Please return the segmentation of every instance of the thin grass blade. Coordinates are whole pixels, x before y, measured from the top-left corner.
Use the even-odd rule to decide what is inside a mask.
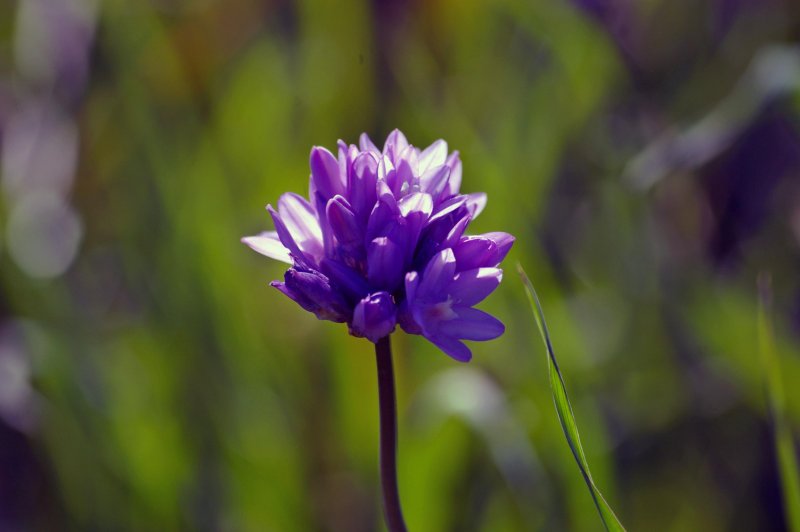
[[[585,481],[605,527],[609,531],[624,531],[624,528],[594,482],[583,449],[573,411],[566,390],[563,378],[558,365],[552,345],[541,305],[532,284],[521,266],[518,264],[518,270],[524,284],[534,317],[548,354],[548,368],[550,385],[558,417],[569,446]]]
[[[768,275],[762,274],[758,278],[759,298],[758,327],[759,353],[765,380],[765,389],[770,412],[773,420],[775,444],[784,505],[788,529],[794,532],[800,532],[800,475],[792,433],[785,411],[785,397],[781,377],[780,362],[775,348],[771,309],[771,282]]]

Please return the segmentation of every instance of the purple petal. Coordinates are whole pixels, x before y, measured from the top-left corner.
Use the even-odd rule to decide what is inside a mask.
[[[512,247],[515,241],[515,237],[505,232],[489,232],[479,236],[490,239],[495,242],[497,247],[496,265],[501,263]]]
[[[378,177],[379,183],[382,182],[387,185],[388,190],[393,193],[396,177],[396,170],[393,162],[385,155],[380,158],[378,166]]]
[[[267,209],[273,220],[276,230],[276,232],[281,242],[289,251],[293,258],[302,262],[310,262],[310,260],[302,251],[298,246],[291,234],[282,220],[278,212],[270,205],[268,205]]]
[[[328,278],[319,272],[311,270],[307,271],[291,268],[285,274],[285,283],[273,282],[272,285],[294,300],[304,309],[315,314],[320,319],[341,322],[347,321],[349,314],[348,304],[342,294],[332,287]]]
[[[483,267],[494,267],[500,264],[511,248],[514,242],[514,237],[507,233],[497,232],[481,235],[463,237],[453,248],[457,261],[459,271]]]
[[[350,331],[353,335],[366,338],[375,343],[392,332],[396,324],[396,308],[392,296],[387,292],[377,292],[370,295],[359,302],[354,310]]]
[[[447,143],[440,138],[420,153],[419,158],[419,171],[421,174],[427,171],[428,169],[445,164],[447,157]]]
[[[371,285],[377,288],[392,291],[397,288],[403,278],[404,262],[404,246],[391,240],[387,237],[379,237],[371,241],[367,253],[367,278]]]
[[[416,300],[416,294],[417,288],[419,284],[419,276],[417,272],[413,271],[406,274],[405,279],[405,284],[406,296],[407,300],[412,301]]]
[[[381,153],[379,149],[374,144],[366,133],[362,133],[359,138],[359,146],[362,152],[370,152],[374,153],[379,154]]]
[[[442,248],[454,247],[461,238],[467,226],[471,220],[471,215],[464,215],[453,227],[442,242],[440,244]]]
[[[398,202],[398,207],[402,216],[404,217],[407,223],[407,246],[406,253],[407,257],[411,258],[417,245],[418,240],[423,228],[429,217],[433,208],[433,200],[429,194],[417,192],[406,196]]]
[[[270,286],[272,286],[291,299],[295,301],[297,296],[286,286],[285,282],[275,281],[270,282]]]
[[[496,338],[503,334],[505,330],[505,325],[496,318],[487,313],[477,309],[466,307],[453,307],[453,311],[459,316],[457,318],[440,322],[437,334],[441,334],[457,338],[469,340],[484,341]]]
[[[292,264],[292,260],[288,249],[281,243],[276,231],[267,231],[254,236],[243,237],[240,241],[252,249],[261,254],[276,260],[290,264]]]
[[[421,282],[417,293],[422,297],[442,293],[453,279],[456,267],[456,260],[454,255],[452,249],[445,249],[438,253],[430,260],[423,273]]]
[[[407,300],[403,300],[398,308],[397,319],[397,323],[406,333],[419,335],[423,334],[423,330],[417,323],[414,318]]]
[[[314,205],[314,202],[317,195],[317,190],[313,175],[309,175],[309,183],[308,192],[309,190],[308,197],[310,202]]]
[[[462,164],[460,160],[458,151],[454,151],[447,159],[446,164],[451,168],[450,177],[448,181],[448,195],[451,196],[458,195],[459,193],[462,180]]]
[[[464,206],[467,201],[468,197],[463,195],[451,198],[443,202],[437,206],[429,222],[432,223],[453,213],[463,206]]]
[[[433,336],[427,336],[428,340],[430,341],[439,348],[446,354],[452,358],[460,362],[468,362],[472,359],[472,354],[469,348],[458,339],[442,335],[437,335]]]
[[[322,242],[322,232],[314,210],[305,198],[293,193],[286,193],[281,196],[278,202],[278,211],[283,222],[300,249],[305,253],[316,258],[321,257],[323,253]]]
[[[348,202],[341,196],[337,195],[328,202],[326,209],[326,215],[332,231],[334,235],[342,246],[350,252],[355,251],[362,246],[363,238],[361,228],[358,223],[355,215],[352,211]]]
[[[369,153],[362,153],[354,159],[352,167],[351,180],[348,189],[350,201],[354,211],[362,224],[365,223],[376,201],[377,168],[378,164],[374,156]]]
[[[339,174],[343,179],[345,184],[349,183],[352,171],[352,164],[354,160],[360,153],[357,147],[353,145],[347,145],[344,141],[340,140],[338,142],[338,154]]]
[[[329,259],[323,259],[320,266],[324,274],[331,280],[333,284],[340,288],[343,293],[348,299],[354,303],[366,296],[369,292],[370,288],[368,284],[361,274],[348,266],[338,261]]]
[[[413,316],[413,311],[412,307],[416,306],[416,293],[419,282],[419,276],[415,270],[406,274],[405,279],[405,298],[399,306],[397,319],[398,323],[404,331],[410,334],[422,334],[422,329]]]
[[[450,172],[450,168],[444,165],[442,165],[427,170],[420,178],[420,186],[423,191],[429,193],[434,198],[438,198],[445,189],[446,187]]]
[[[401,154],[405,151],[408,146],[408,142],[404,134],[398,129],[394,129],[388,136],[384,146],[383,153],[388,156],[393,163],[398,162]]]
[[[344,194],[345,182],[340,172],[339,163],[337,159],[327,149],[320,147],[315,147],[311,150],[310,161],[311,173],[314,180],[317,191],[322,194],[323,198],[326,200],[338,194]]]
[[[326,215],[325,215],[327,206],[328,198],[323,197],[323,194],[317,191],[312,199],[316,212],[323,214],[318,218],[322,235],[323,250],[327,253],[331,252],[335,249],[334,242],[334,236]]]
[[[393,185],[392,190],[396,197],[400,197],[407,194],[411,191],[415,181],[416,155],[410,145],[406,152],[398,162]]]
[[[367,224],[366,236],[367,240],[371,240],[380,236],[385,236],[389,231],[390,226],[396,223],[400,215],[400,211],[394,197],[391,193],[387,195],[381,193],[379,198],[369,217]]]
[[[298,194],[292,193],[285,193],[280,198],[278,202],[278,209],[284,222],[292,233],[296,235],[302,234],[305,236],[320,238],[319,224],[317,219],[315,210],[307,200]]]
[[[490,266],[496,266],[497,246],[491,239],[470,236],[463,238],[453,247],[453,251],[457,260],[458,268],[461,271]]]
[[[473,219],[477,218],[480,213],[482,212],[486,205],[487,199],[487,194],[480,192],[478,193],[474,193],[467,195],[467,199],[466,204],[469,211]]]
[[[503,271],[498,268],[479,268],[461,272],[456,275],[448,290],[453,299],[454,304],[468,307],[476,304],[483,300],[493,291],[498,287],[502,279]]]
[[[338,150],[337,156],[338,170],[338,175],[344,179],[345,186],[347,184],[350,165],[348,159],[348,152],[349,152],[347,144],[343,141],[340,138],[337,142]]]
[[[400,213],[403,217],[407,217],[411,214],[416,213],[421,213],[426,220],[430,215],[433,209],[433,201],[429,193],[417,192],[403,197],[397,204]]]
[[[469,214],[460,213],[457,211],[444,218],[441,218],[433,223],[428,223],[421,234],[415,258],[415,264],[419,267],[423,268],[434,254],[446,248],[452,247],[458,242],[471,219]],[[458,214],[465,214],[459,219],[455,216]]]
[[[376,186],[376,194],[378,199],[387,203],[388,204],[396,206],[396,200],[394,195],[391,189],[385,180],[379,177]]]

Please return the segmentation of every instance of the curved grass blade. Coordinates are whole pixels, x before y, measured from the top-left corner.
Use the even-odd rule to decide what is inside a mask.
[[[548,355],[549,380],[558,417],[569,446],[585,481],[605,527],[609,531],[626,531],[594,482],[581,444],[577,426],[571,405],[568,398],[563,378],[558,366],[541,306],[532,284],[522,268],[518,263],[518,271],[525,286],[527,295],[540,333],[545,345]]]
[[[783,500],[788,528],[793,532],[800,532],[800,476],[791,429],[785,411],[785,397],[781,377],[780,362],[775,349],[771,315],[771,282],[768,274],[761,274],[758,279],[759,299],[758,324],[759,352],[765,380],[765,389],[770,412],[773,419],[775,447],[782,489]]]

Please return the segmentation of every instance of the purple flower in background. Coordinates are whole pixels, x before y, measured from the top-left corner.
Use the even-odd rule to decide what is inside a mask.
[[[486,202],[486,194],[460,194],[462,170],[458,152],[448,153],[447,143],[440,139],[424,150],[413,147],[398,129],[388,136],[382,151],[363,133],[358,147],[339,141],[338,158],[321,146],[312,149],[310,157],[311,174],[308,200],[292,192],[282,195],[276,207],[267,206],[276,230],[246,238],[242,241],[261,254],[291,264],[282,281],[271,284],[320,319],[347,323],[351,334],[377,343],[399,325],[408,333],[422,335],[458,361],[469,361],[472,353],[460,340],[488,340],[502,335],[504,324],[490,315],[473,307],[498,287],[503,275],[498,266],[513,244],[513,236],[501,232],[469,237],[464,234],[469,222],[480,214]]]

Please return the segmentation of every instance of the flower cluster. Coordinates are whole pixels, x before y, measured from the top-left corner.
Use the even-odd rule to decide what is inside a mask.
[[[472,307],[488,296],[500,284],[502,273],[498,266],[513,244],[513,236],[499,232],[473,236],[463,234],[471,220],[478,216],[486,202],[486,194],[460,194],[462,168],[457,151],[449,154],[446,142],[440,139],[424,150],[413,147],[398,129],[389,134],[382,151],[363,133],[358,147],[339,141],[338,158],[321,146],[311,149],[309,200],[291,192],[281,196],[276,209],[267,205],[276,229],[242,241],[263,255],[291,264],[283,281],[271,284],[320,319],[348,323],[350,333],[376,343],[399,325],[408,333],[422,335],[456,360],[469,361],[471,352],[461,340],[490,340],[504,332],[504,325],[491,315]]]

